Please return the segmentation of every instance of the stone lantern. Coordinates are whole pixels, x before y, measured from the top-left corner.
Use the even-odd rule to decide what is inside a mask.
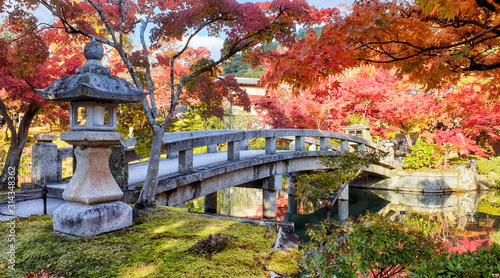
[[[116,128],[117,103],[141,102],[147,94],[138,90],[130,83],[122,79],[110,75],[110,70],[104,67],[100,61],[103,57],[103,48],[100,44],[93,40],[85,46],[84,53],[87,60],[86,64],[77,70],[77,74],[58,79],[45,89],[35,90],[43,99],[57,101],[70,101],[70,132],[61,133],[60,138],[73,146],[77,162],[75,172],[63,194],[63,198],[68,202],[55,210],[53,216],[54,230],[68,234],[80,236],[90,236],[123,228],[132,225],[132,208],[120,200],[124,194],[114,179],[109,168],[109,160],[112,145],[119,145],[122,138],[120,133],[113,132]]]
[[[372,141],[372,138],[370,132],[370,127],[366,126],[362,124],[355,124],[344,128],[346,134],[362,138],[370,142]]]

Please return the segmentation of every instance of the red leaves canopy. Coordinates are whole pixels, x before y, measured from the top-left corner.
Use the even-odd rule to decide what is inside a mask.
[[[500,35],[497,31],[500,26],[498,19],[500,15],[500,6],[491,4],[493,1],[457,0],[437,0],[397,1],[363,0],[354,2],[350,13],[343,16],[335,14],[320,18],[329,20],[329,24],[325,26],[320,37],[312,35],[297,44],[284,53],[269,77],[274,82],[288,82],[300,90],[330,74],[340,73],[345,69],[367,63],[375,63],[397,68],[399,74],[408,74],[415,81],[432,89],[451,84],[457,84],[462,77],[472,75],[478,78],[500,80],[500,57],[499,53]],[[497,92],[496,87],[497,81],[489,83],[491,92]]]
[[[250,112],[250,101],[245,90],[240,88],[239,85],[233,75],[227,75],[223,78],[221,78],[214,83],[209,76],[202,74],[192,81],[190,83],[187,87],[187,96],[189,99],[191,104],[195,104],[199,106],[201,110],[202,116],[207,118],[211,116],[215,116],[221,118],[223,117],[225,112],[224,110],[225,102],[228,102],[232,105],[243,107],[246,112]]]
[[[43,108],[46,104],[34,91],[33,88],[45,88],[54,80],[63,76],[76,73],[76,68],[80,67],[83,63],[84,58],[81,50],[75,50],[73,45],[68,43],[59,33],[53,30],[46,30],[42,32],[35,33],[31,32],[35,27],[36,22],[27,16],[23,24],[20,24],[21,17],[17,15],[9,17],[9,19],[13,19],[16,25],[7,20],[2,26],[2,31],[7,35],[0,38],[0,88],[4,91],[2,99],[11,112],[23,112],[27,106],[34,104]],[[58,41],[59,45],[53,44]],[[13,12],[17,14],[17,10]]]

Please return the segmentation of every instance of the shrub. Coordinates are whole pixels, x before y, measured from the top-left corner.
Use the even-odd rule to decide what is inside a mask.
[[[359,218],[359,223],[352,223],[339,229],[335,224],[324,222],[319,230],[310,230],[311,244],[310,242],[301,261],[304,270],[308,272],[307,277],[359,277],[392,277],[404,273],[410,267],[421,263],[437,255],[436,250],[440,250],[440,246],[435,243],[434,239],[417,230],[406,227],[400,223],[391,221],[380,216],[368,216]]]
[[[478,204],[477,212],[485,213],[491,215],[500,216],[500,199],[497,191],[497,194],[492,196],[488,195],[481,199]]]
[[[423,260],[420,264],[411,266],[409,269],[412,277],[500,277],[500,245],[494,244],[488,249],[481,247],[475,252],[465,252],[460,254],[456,252],[450,254],[444,253],[432,260]]]
[[[418,140],[414,146],[412,147],[412,151],[404,158],[403,163],[403,168],[408,169],[418,169],[426,167],[431,168],[436,167],[440,160],[441,160],[437,154],[437,151],[435,147],[426,143],[426,142],[422,140]]]
[[[52,275],[51,272],[44,272],[44,270],[41,270],[39,273],[35,274],[26,274],[26,278],[65,278],[61,276],[58,275],[60,274]]]
[[[249,149],[252,150],[264,150],[265,148],[265,138],[257,138],[253,139],[250,139],[249,142]],[[287,140],[281,139],[277,139],[276,144],[276,149],[279,150],[288,150],[289,148],[289,141]]]

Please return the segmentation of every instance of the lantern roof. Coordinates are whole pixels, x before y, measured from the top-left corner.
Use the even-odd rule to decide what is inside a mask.
[[[89,100],[119,103],[139,102],[143,100],[147,93],[136,89],[134,85],[123,79],[110,75],[111,71],[102,65],[101,61],[103,57],[103,47],[97,41],[93,40],[84,47],[84,54],[87,60],[86,64],[77,70],[77,74],[64,77],[56,80],[45,89],[36,89],[36,91],[44,100],[61,101],[68,101]]]

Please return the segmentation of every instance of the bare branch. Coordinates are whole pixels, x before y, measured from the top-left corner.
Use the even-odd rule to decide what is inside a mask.
[[[119,39],[118,43],[122,48],[123,38],[123,24],[125,20],[125,18],[128,13],[128,8],[126,12],[125,11],[125,15],[123,14],[122,5],[123,1],[121,0],[119,0],[117,4],[119,13]],[[127,7],[129,6],[127,5],[126,5]]]
[[[150,60],[148,52],[148,50],[145,39],[145,31],[147,27],[148,23],[148,20],[141,20],[140,38],[145,59],[146,65],[146,76],[148,89],[150,97],[151,105],[151,110],[153,117],[157,118],[157,108],[155,102],[153,86],[153,82],[151,74],[151,67]]]
[[[95,40],[97,41],[111,46],[114,47],[114,44],[110,41],[97,36],[95,36],[86,32],[75,27],[66,20],[63,15],[58,13],[44,0],[38,0],[39,2],[51,12],[53,16],[59,19],[63,25],[65,30],[67,33],[76,34],[80,34]]]

